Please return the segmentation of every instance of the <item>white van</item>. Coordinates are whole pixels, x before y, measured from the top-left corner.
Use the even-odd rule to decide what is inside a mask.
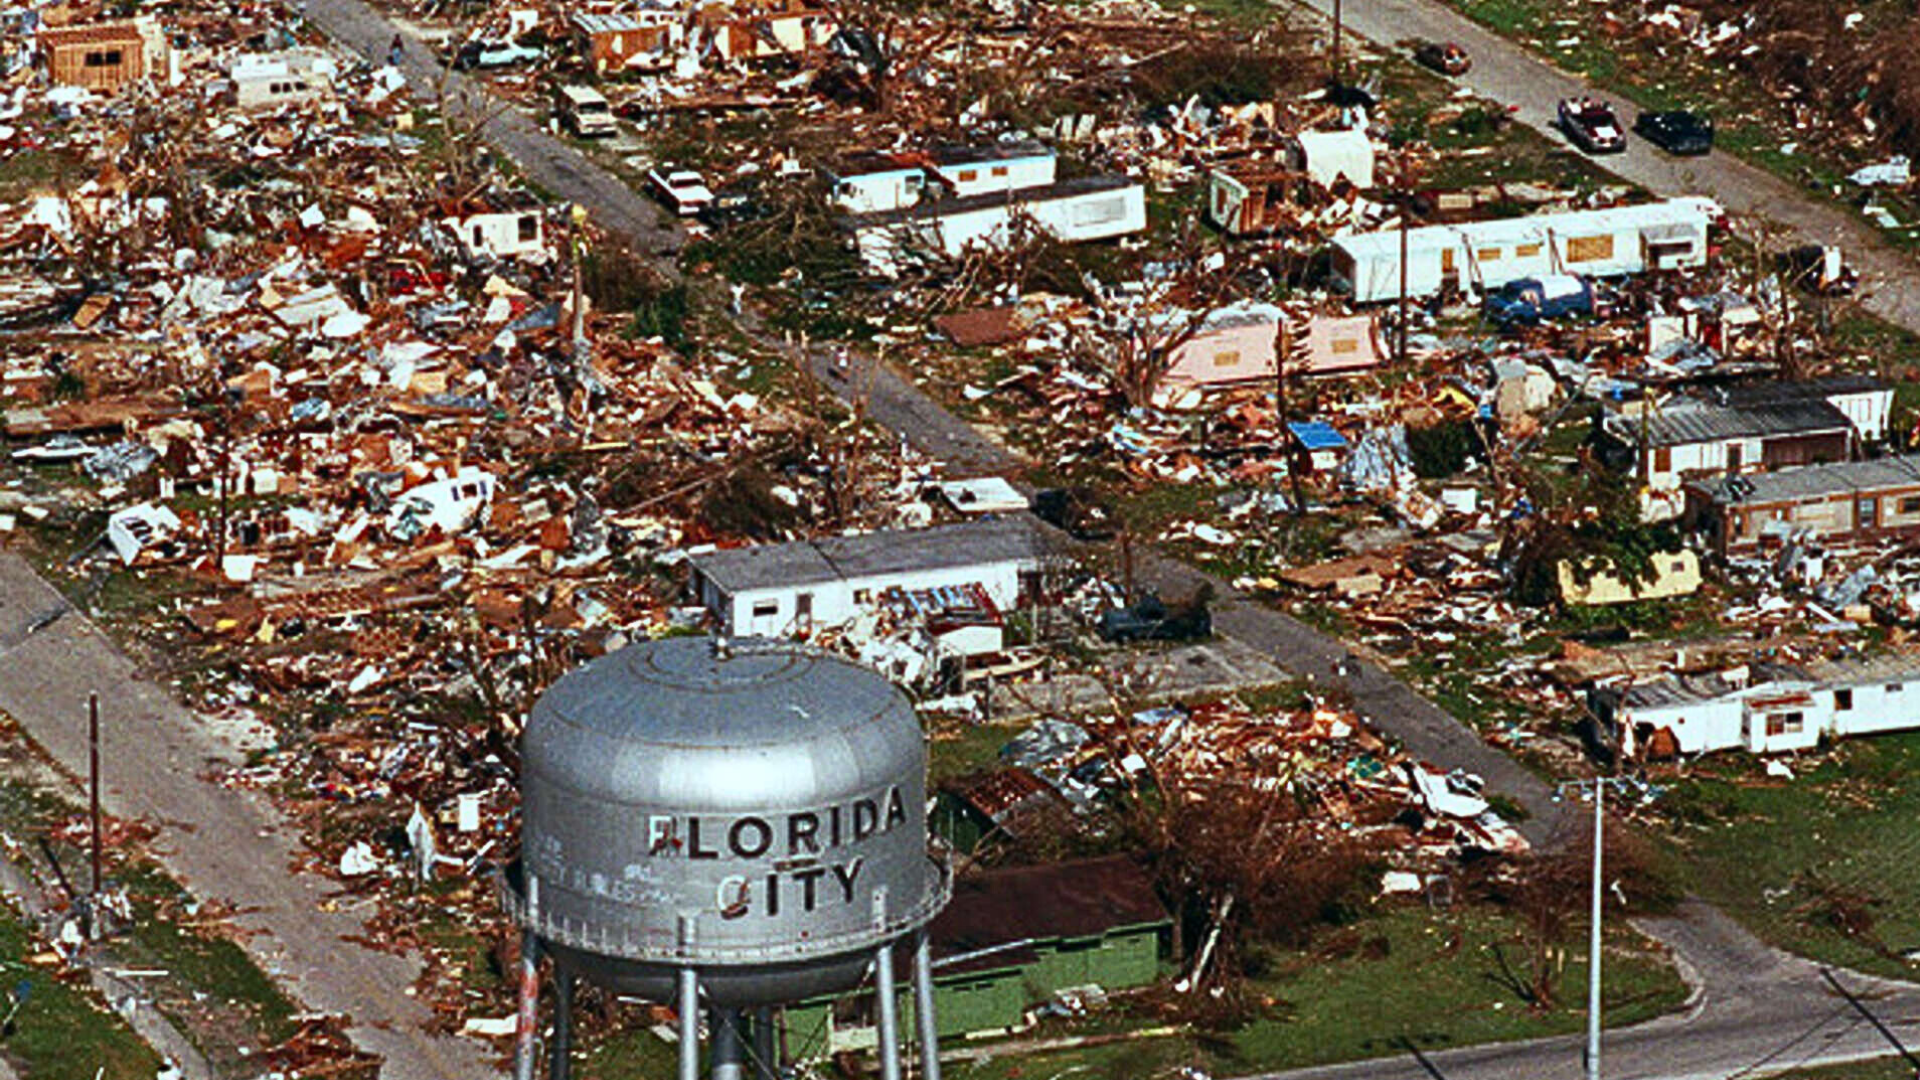
[[[556,89],[556,111],[563,124],[576,135],[583,138],[613,135],[617,131],[609,101],[593,88],[575,86],[562,86]]]

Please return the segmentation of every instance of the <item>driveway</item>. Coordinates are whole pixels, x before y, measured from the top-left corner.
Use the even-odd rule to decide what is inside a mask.
[[[1838,244],[1862,277],[1865,310],[1906,329],[1920,334],[1920,268],[1910,256],[1889,246],[1867,221],[1835,208],[1805,190],[1719,150],[1705,157],[1675,158],[1630,134],[1627,151],[1595,159],[1605,168],[1662,196],[1705,195],[1733,214],[1763,217],[1788,228],[1803,241]],[[1585,95],[1608,101],[1624,123],[1631,125],[1638,109],[1623,98],[1595,88],[1580,77],[1563,72],[1524,48],[1495,34],[1436,0],[1368,0],[1343,4],[1343,24],[1350,30],[1383,46],[1412,38],[1459,41],[1474,59],[1471,71],[1453,81],[1490,100],[1512,107],[1515,118],[1560,143],[1565,141],[1554,126],[1554,108],[1560,98]],[[1334,0],[1295,0],[1331,19]]]

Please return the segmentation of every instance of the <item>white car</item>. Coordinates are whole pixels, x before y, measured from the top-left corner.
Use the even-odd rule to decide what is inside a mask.
[[[665,170],[655,169],[648,172],[648,181],[662,200],[678,215],[684,217],[692,216],[713,201],[713,194],[699,173],[688,170]]]

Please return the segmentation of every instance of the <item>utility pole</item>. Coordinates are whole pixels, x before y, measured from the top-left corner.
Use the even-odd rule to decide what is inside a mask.
[[[89,798],[91,865],[90,891],[87,906],[87,926],[90,937],[99,934],[99,899],[103,874],[103,847],[101,817],[100,779],[101,775],[100,751],[99,699],[97,693],[90,693],[88,701],[89,709]]]
[[[1596,779],[1594,786],[1592,882],[1590,920],[1589,965],[1585,1080],[1601,1080],[1601,1025],[1603,845],[1604,795],[1607,779],[1603,776]]]
[[[1410,149],[1402,147],[1399,164],[1400,207],[1399,240],[1399,291],[1396,327],[1396,364],[1404,369],[1407,362],[1409,307],[1409,241],[1412,181],[1412,161]]]

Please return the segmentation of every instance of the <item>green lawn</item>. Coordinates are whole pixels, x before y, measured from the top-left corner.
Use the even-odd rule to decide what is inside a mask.
[[[1861,1062],[1793,1070],[1775,1075],[1775,1080],[1913,1080],[1914,1071],[1899,1058],[1890,1056]]]
[[[11,1029],[0,1035],[0,1054],[27,1080],[151,1080],[161,1064],[157,1055],[83,983],[56,976],[51,968],[27,962],[44,950],[11,909],[0,909],[0,1009],[13,1009]]]
[[[1404,1053],[1409,1042],[1425,1050],[1573,1032],[1584,1027],[1585,928],[1575,930],[1559,978],[1560,1004],[1536,1012],[1513,989],[1502,965],[1524,966],[1527,949],[1517,924],[1503,915],[1477,908],[1436,914],[1419,905],[1384,907],[1305,952],[1276,952],[1268,957],[1268,972],[1248,987],[1264,1005],[1262,1015],[1238,1029],[1043,1053],[1021,1053],[947,1071],[957,1079],[1044,1078],[1085,1072],[1118,1080],[1164,1076],[1188,1064],[1220,1076]],[[1605,1009],[1608,1025],[1634,1024],[1674,1009],[1685,999],[1685,987],[1662,953],[1622,924],[1608,934]],[[1044,1028],[1035,1039],[1074,1033]]]
[[[1920,733],[1846,741],[1832,752],[1791,764],[1798,776],[1791,781],[1767,777],[1751,759],[1733,753],[1704,759],[1658,803],[1666,815],[1676,864],[1692,890],[1736,916],[1761,938],[1821,961],[1888,976],[1914,978],[1917,968],[1900,954],[1920,947],[1920,833],[1913,825],[1920,808]]]

